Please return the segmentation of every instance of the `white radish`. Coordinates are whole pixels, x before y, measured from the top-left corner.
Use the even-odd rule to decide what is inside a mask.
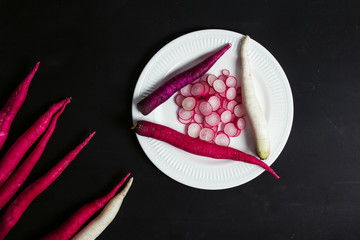
[[[72,238],[72,240],[91,240],[95,239],[106,229],[116,216],[119,211],[124,199],[130,188],[134,178],[130,178],[123,190],[110,200],[103,209],[100,214],[87,225]]]
[[[257,99],[254,86],[251,70],[250,60],[249,53],[249,47],[250,37],[246,35],[242,41],[240,51],[241,63],[242,97],[243,103],[245,107],[247,114],[254,136],[256,147],[256,151],[258,156],[262,159],[267,159],[270,153],[270,140],[267,122],[264,114]]]

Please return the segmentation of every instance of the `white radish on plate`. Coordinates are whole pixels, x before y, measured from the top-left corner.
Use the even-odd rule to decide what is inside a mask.
[[[270,140],[267,121],[258,101],[256,94],[252,76],[250,59],[249,54],[249,45],[251,40],[249,36],[245,36],[242,41],[240,49],[241,66],[241,77],[242,83],[241,90],[242,98],[246,111],[254,136],[256,148],[257,155],[262,159],[267,159],[270,153]]]

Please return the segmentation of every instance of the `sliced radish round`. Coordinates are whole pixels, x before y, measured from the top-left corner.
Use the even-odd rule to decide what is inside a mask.
[[[226,106],[226,109],[232,112],[233,112],[234,108],[234,107],[239,103],[234,100],[232,100],[228,102]]]
[[[197,123],[191,123],[188,125],[187,132],[187,133],[190,137],[197,138],[199,137],[200,129],[201,131],[201,126]]]
[[[211,114],[205,117],[205,122],[211,126],[213,127],[218,125],[220,122],[220,117],[217,112],[212,112]]]
[[[204,87],[204,93],[203,91],[202,96],[204,96],[208,94],[209,94],[209,93],[211,86],[206,82],[200,82]]]
[[[196,105],[197,100],[193,97],[186,97],[182,102],[182,106],[184,110],[188,110],[189,111],[194,109]]]
[[[194,96],[199,96],[203,95],[203,94],[205,90],[205,89],[204,85],[200,82],[197,83],[193,85],[192,84],[191,91],[191,95]]]
[[[229,100],[233,100],[235,99],[237,95],[236,90],[234,87],[231,87],[227,89],[226,92],[226,98]]]
[[[225,82],[225,81],[227,78],[227,76],[223,75],[221,75],[217,78],[219,79]]]
[[[214,139],[215,134],[213,130],[209,128],[205,127],[200,130],[199,137],[200,139],[205,141],[210,142]]]
[[[222,112],[221,117],[220,115],[221,121],[221,122],[226,123],[230,122],[232,118],[232,112],[228,110],[224,110],[226,111]]]
[[[185,124],[189,124],[193,119],[192,118],[188,119],[184,120],[186,119],[183,119],[179,116],[178,115],[178,119],[180,123]]]
[[[225,81],[223,81],[219,79],[215,80],[213,83],[213,87],[216,92],[221,93],[225,92],[226,88],[226,86],[224,82]]]
[[[234,123],[236,123],[236,127],[240,130],[243,130],[245,128],[246,124],[245,119],[241,118],[238,118],[236,122]]]
[[[213,110],[211,104],[209,102],[203,101],[205,102],[201,102],[199,105],[199,109],[201,113],[205,116],[207,116],[211,114]]]
[[[220,146],[229,146],[230,142],[230,140],[229,136],[228,136],[224,133],[221,132],[217,134],[214,141],[215,143],[216,144]]]
[[[183,95],[179,94],[177,94],[175,98],[175,100],[176,104],[180,107],[182,107],[182,102],[185,98]]]
[[[223,69],[221,73],[225,76],[229,76],[230,75],[230,71],[227,69]]]
[[[238,137],[241,133],[241,131],[242,130],[238,129],[236,135],[233,137]]]
[[[218,78],[214,75],[212,74],[209,74],[206,79],[207,83],[211,86],[213,86],[213,82]]]
[[[190,111],[183,109],[185,108],[180,108],[178,114],[179,117],[184,120],[188,120],[192,118],[195,112],[193,111],[195,110],[190,110]]]
[[[224,133],[228,135],[230,137],[234,137],[237,133],[238,130],[234,123],[230,123],[232,122],[228,123],[224,126]]]
[[[236,87],[237,85],[237,79],[233,76],[229,76],[225,81],[225,82],[228,88],[229,87]]]
[[[208,101],[212,107],[213,111],[217,111],[220,108],[221,102],[220,98],[217,96],[211,96],[208,100]]]
[[[196,123],[203,123],[204,121],[204,116],[201,114],[195,113],[193,117],[193,118]]]
[[[245,107],[244,108],[243,104],[239,104],[235,106],[234,109],[234,113],[236,117],[241,117],[245,116],[246,112]]]
[[[185,87],[181,88],[180,93],[185,97],[191,96],[191,90],[193,85],[191,84],[186,85]]]

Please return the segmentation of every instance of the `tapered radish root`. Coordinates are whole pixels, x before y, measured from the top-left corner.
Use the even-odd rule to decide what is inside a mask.
[[[265,159],[269,156],[270,152],[270,140],[267,122],[264,114],[257,99],[254,87],[248,50],[249,46],[250,38],[249,36],[245,36],[241,44],[240,55],[241,59],[242,85],[242,97],[243,103],[245,107],[247,116],[249,120],[254,136],[256,146],[256,150],[257,154],[261,159]],[[236,116],[241,117],[241,111],[236,114]]]

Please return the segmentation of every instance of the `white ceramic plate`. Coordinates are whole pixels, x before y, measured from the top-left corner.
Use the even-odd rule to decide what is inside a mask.
[[[231,43],[232,47],[223,55],[208,72],[219,76],[221,70],[226,68],[239,79],[239,53],[240,45],[243,35],[235,32],[223,30],[201,30],[184,35],[170,42],[155,54],[144,69],[139,78],[134,92],[132,108],[133,121],[145,120],[168,126],[185,134],[185,126],[177,121],[177,107],[174,101],[174,96],[166,102],[161,105],[148,115],[144,116],[138,111],[136,104],[160,85],[173,76],[191,67],[222,47],[227,43]],[[166,143],[137,135],[140,144],[146,154],[156,167],[173,179],[188,186],[203,189],[225,189],[243,184],[253,179],[262,173],[263,169],[255,165],[227,160],[212,159],[191,154],[176,148]],[[270,165],[276,160],[286,143],[291,129],[293,118],[293,102],[291,90],[286,76],[280,65],[270,53],[256,41],[251,40],[249,50],[250,58],[257,96],[268,121],[271,140],[271,154],[265,162]],[[231,140],[230,146],[255,156],[255,145],[248,124],[239,137]]]

